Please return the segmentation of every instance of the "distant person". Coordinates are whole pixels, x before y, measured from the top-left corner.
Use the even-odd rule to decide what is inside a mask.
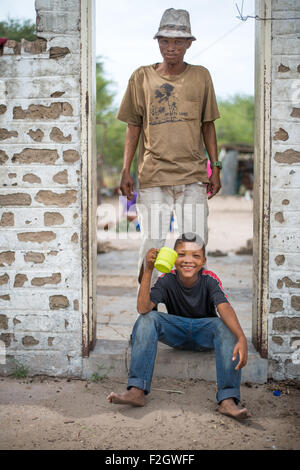
[[[144,274],[139,288],[137,305],[140,315],[134,326],[132,334],[132,348],[127,391],[120,394],[111,392],[106,399],[112,403],[142,406],[146,405],[146,396],[150,391],[158,340],[174,348],[199,351],[214,349],[215,353],[217,377],[217,399],[219,412],[239,419],[250,417],[247,409],[239,406],[240,396],[241,368],[247,364],[247,341],[236,315],[225,294],[220,279],[214,273],[205,269],[205,246],[203,240],[195,234],[184,234],[175,241],[174,248],[178,254],[174,271],[160,276],[153,288],[150,284],[158,249],[152,248],[147,253]],[[164,303],[168,313],[157,312],[158,303]]]
[[[123,206],[123,213],[126,217],[127,221],[128,224],[132,222],[136,223],[135,224],[136,231],[140,231],[140,228],[137,217],[137,212],[136,203],[138,192],[134,191],[132,200],[127,198],[128,197],[121,196],[121,202]]]
[[[120,187],[123,195],[131,199],[134,193],[133,180],[130,174],[131,164],[139,142],[138,172],[139,188],[137,207],[142,236],[138,267],[139,281],[141,281],[145,260],[145,256],[150,247],[161,248],[164,244],[169,228],[172,211],[176,214],[179,232],[192,231],[200,234],[207,243],[207,219],[208,213],[207,192],[211,198],[221,189],[220,174],[221,162],[218,162],[217,142],[214,121],[219,115],[214,89],[209,71],[203,66],[191,65],[183,61],[185,54],[195,39],[191,32],[189,13],[185,10],[177,10],[170,8],[164,12],[160,23],[159,30],[154,37],[158,42],[163,62],[140,67],[132,74],[124,97],[117,115],[118,119],[128,124],[125,137],[124,158]],[[205,155],[203,141],[209,156],[212,172],[209,179],[207,173],[207,160]],[[158,274],[155,268],[152,278],[152,285]]]

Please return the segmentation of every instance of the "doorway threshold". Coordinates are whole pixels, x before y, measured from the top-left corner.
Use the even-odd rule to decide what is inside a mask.
[[[214,351],[204,352],[200,352],[176,350],[159,342],[154,371],[154,377],[159,377],[183,379],[198,379],[210,381],[216,381],[216,375],[215,356]],[[129,369],[131,348],[128,340],[98,339],[94,348],[89,357],[83,359],[83,379],[89,379],[95,374],[101,377],[127,378]],[[268,360],[260,357],[259,353],[255,349],[250,338],[247,338],[248,344],[248,361],[246,366],[242,370],[242,383],[254,383],[261,384],[267,382],[267,372]]]
[[[97,338],[94,350],[90,352],[89,357],[83,359],[83,372],[84,378],[91,378],[95,373],[100,377],[127,378],[131,352],[130,343],[130,337],[134,323],[139,314],[136,309],[137,290],[138,286],[136,276],[137,254],[135,250],[125,250],[120,252],[115,251],[101,255],[97,280]],[[216,272],[222,281],[223,287],[237,315],[248,342],[248,362],[242,371],[242,382],[265,383],[267,379],[267,359],[262,359],[252,343],[251,335],[252,331],[252,256],[229,253],[224,257],[207,256],[208,269]],[[216,380],[216,371],[214,351],[206,352],[199,352],[176,350],[159,342],[154,372],[155,377],[191,379]],[[166,311],[164,305],[158,304],[158,311]]]

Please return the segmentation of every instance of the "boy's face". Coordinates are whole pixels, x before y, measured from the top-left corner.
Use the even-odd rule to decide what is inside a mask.
[[[175,262],[175,266],[181,278],[185,278],[186,280],[191,279],[197,278],[198,273],[205,264],[206,260],[201,247],[197,243],[193,242],[184,242],[177,245],[176,249],[178,256]]]

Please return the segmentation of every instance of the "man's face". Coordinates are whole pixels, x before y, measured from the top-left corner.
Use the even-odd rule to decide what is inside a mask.
[[[178,256],[175,262],[175,266],[181,278],[187,279],[197,278],[199,272],[206,262],[206,258],[203,254],[203,250],[197,243],[193,242],[184,242],[177,245],[176,249]]]
[[[192,40],[184,38],[172,38],[162,37],[158,39],[160,51],[164,60],[166,63],[174,65],[182,62],[187,49],[191,46]]]

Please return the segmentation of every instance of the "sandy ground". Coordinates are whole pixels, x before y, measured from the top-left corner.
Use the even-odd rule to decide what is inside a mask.
[[[111,390],[122,392],[125,386],[121,381],[105,378],[96,383],[72,379],[55,379],[36,377],[27,379],[0,378],[0,446],[1,450],[20,449],[54,449],[81,450],[85,449],[152,450],[214,450],[251,450],[256,449],[267,450],[300,450],[300,444],[300,389],[293,383],[271,383],[263,385],[248,384],[241,387],[242,403],[246,405],[253,417],[243,423],[217,413],[215,398],[216,387],[214,383],[197,380],[184,381],[180,380],[154,379],[152,391],[148,397],[146,407],[136,408],[125,405],[115,405],[107,402],[106,397]],[[273,389],[281,390],[281,396],[273,396]]]

